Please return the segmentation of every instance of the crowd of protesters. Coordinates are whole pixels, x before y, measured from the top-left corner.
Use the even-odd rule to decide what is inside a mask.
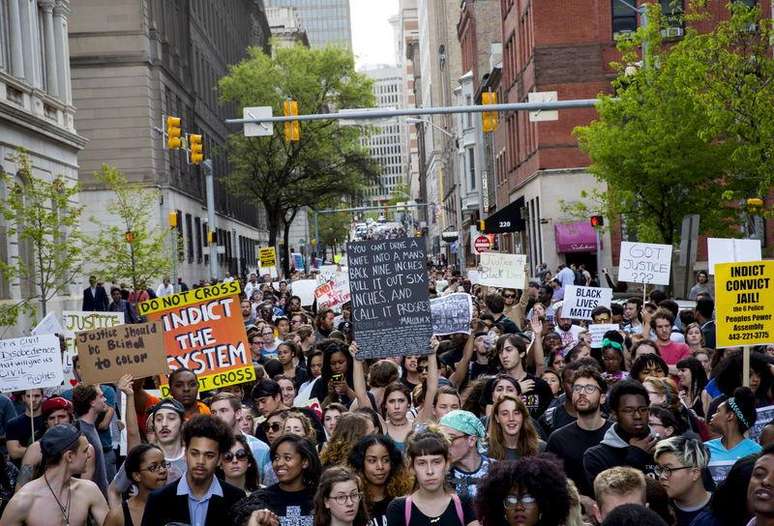
[[[82,384],[76,359],[73,386],[49,394],[37,389],[0,397],[0,432],[5,436],[0,473],[0,525],[46,525],[164,526],[169,524],[259,526],[561,526],[642,524],[688,526],[774,524],[774,425],[755,426],[759,409],[772,405],[772,347],[752,349],[749,386],[744,386],[741,348],[715,349],[714,303],[704,273],[690,292],[696,308],[685,310],[658,288],[645,298],[637,294],[591,312],[592,323],[618,325],[595,342],[587,323],[564,316],[563,297],[566,285],[599,286],[585,267],[561,267],[555,275],[542,267],[524,290],[486,288],[473,283],[452,269],[429,266],[430,297],[465,291],[474,299],[469,332],[429,340],[427,355],[368,360],[360,359],[349,303],[337,310],[307,306],[293,291],[293,280],[276,282],[252,274],[243,284],[241,310],[257,380],[201,393],[195,372],[181,367],[168,376],[169,397],[160,398],[153,380],[125,376],[115,385]],[[133,298],[114,288],[108,301],[94,277],[83,299],[124,311],[128,322],[138,320],[136,303],[152,294],[150,289]],[[127,454],[120,456],[118,434],[125,425]],[[154,293],[168,295],[176,290],[166,279]],[[118,416],[117,395],[126,396],[126,413]],[[605,271],[607,286],[620,290]]]

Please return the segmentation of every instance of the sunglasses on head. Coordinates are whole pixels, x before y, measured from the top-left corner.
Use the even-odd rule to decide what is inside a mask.
[[[235,457],[239,461],[247,460],[248,454],[244,449],[240,449],[233,453],[229,451],[224,454],[223,457],[226,462],[231,462]]]

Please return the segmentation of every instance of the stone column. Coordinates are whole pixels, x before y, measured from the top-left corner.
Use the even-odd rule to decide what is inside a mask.
[[[71,104],[71,83],[69,67],[69,61],[68,24],[67,19],[71,11],[68,0],[57,0],[56,5],[53,10],[54,32],[54,44],[56,51],[56,69],[57,73],[59,97],[67,104]]]
[[[13,76],[20,78],[24,78],[24,65],[23,52],[22,29],[19,6],[19,0],[9,0],[9,14],[10,44],[11,58],[10,71]]]
[[[53,97],[59,97],[59,91],[57,73],[57,63],[56,44],[53,17],[54,0],[39,0],[39,4],[43,11],[43,22],[44,40],[45,47],[44,51],[47,86],[47,93]]]

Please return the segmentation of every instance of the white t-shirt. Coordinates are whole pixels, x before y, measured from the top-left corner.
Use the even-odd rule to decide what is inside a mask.
[[[563,355],[570,351],[579,341],[579,336],[583,329],[579,326],[573,324],[568,331],[562,331],[558,325],[555,328],[555,332],[560,335],[562,342],[562,351]]]

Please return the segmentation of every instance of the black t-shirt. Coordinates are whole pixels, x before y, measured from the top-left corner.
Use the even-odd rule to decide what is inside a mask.
[[[448,505],[440,517],[429,517],[423,514],[414,502],[412,505],[409,524],[405,524],[405,505],[406,497],[401,497],[393,500],[387,507],[387,522],[388,526],[466,526],[477,519],[472,507],[467,499],[461,498],[462,510],[463,514],[464,524],[461,524],[456,511],[453,498]]]
[[[383,499],[383,500],[372,503],[369,512],[370,519],[368,525],[369,526],[387,526],[387,509],[390,503],[394,499],[388,498]]]
[[[539,418],[540,431],[543,436],[547,438],[552,432],[561,428],[577,420],[577,417],[570,415],[565,406],[566,395],[562,394]]]
[[[550,387],[547,382],[531,374],[527,373],[525,379],[533,380],[534,384],[533,388],[522,393],[521,397],[533,418],[538,418],[543,414],[550,404],[553,398],[553,394]]]
[[[310,526],[314,523],[313,500],[316,488],[306,488],[302,491],[296,492],[288,492],[281,489],[278,484],[258,490],[241,501],[239,505],[239,511],[234,515],[235,524],[245,524],[253,511],[261,509],[268,509],[279,517],[281,523],[292,523],[301,526]]]
[[[34,440],[30,440],[32,433],[30,417],[25,414],[22,414],[10,420],[6,433],[6,441],[15,440],[19,441],[21,446],[25,447],[29,446],[32,442],[40,439],[44,432],[45,418],[41,415],[34,418],[35,436]]]
[[[599,444],[612,423],[607,421],[599,429],[592,431],[587,431],[580,428],[576,421],[568,424],[553,432],[550,436],[546,447],[546,451],[554,454],[563,460],[565,473],[576,485],[581,494],[593,497],[593,490],[588,483],[583,463],[583,458],[586,450]]]

